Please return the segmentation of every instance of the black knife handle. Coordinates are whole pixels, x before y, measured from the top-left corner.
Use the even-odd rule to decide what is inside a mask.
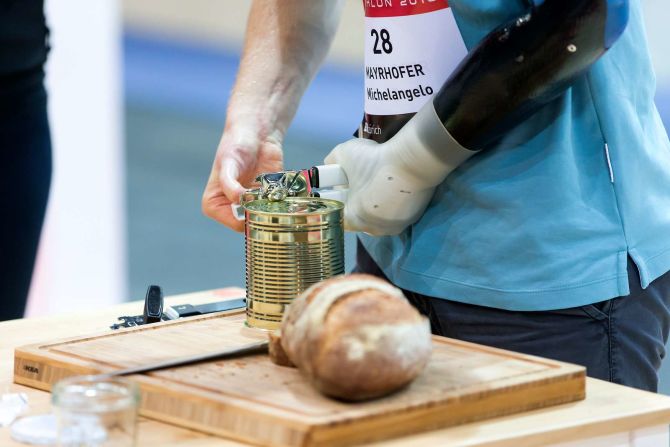
[[[164,300],[163,293],[160,287],[155,285],[150,285],[145,298],[143,318],[145,324],[153,323],[161,321],[163,310]]]

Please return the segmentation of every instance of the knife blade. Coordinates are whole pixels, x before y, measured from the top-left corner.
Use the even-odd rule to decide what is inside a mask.
[[[118,370],[97,375],[100,378],[124,376],[142,373],[152,372],[168,368],[184,366],[209,360],[217,360],[230,358],[259,353],[264,353],[268,351],[268,341],[266,340],[235,347],[226,348],[219,351],[167,360],[146,365],[142,365]]]

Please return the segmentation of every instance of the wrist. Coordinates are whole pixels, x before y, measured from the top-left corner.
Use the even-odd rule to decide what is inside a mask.
[[[225,131],[237,134],[255,134],[260,141],[269,139],[277,143],[281,143],[288,127],[296,112],[301,91],[299,87],[289,81],[277,80],[271,88],[266,89],[259,86],[257,91],[249,92],[244,89],[236,89],[231,96],[227,110]]]
[[[434,187],[438,185],[455,169],[477,152],[463,148],[450,134],[440,120],[434,108],[432,101],[428,101],[406,125],[389,141],[393,146],[393,157],[402,167],[405,171],[427,187]]]
[[[281,146],[285,133],[284,128],[278,128],[276,122],[268,118],[265,112],[258,107],[257,111],[235,110],[231,108],[227,114],[223,135],[237,146],[255,148],[264,143],[269,142]]]
[[[228,117],[224,129],[222,139],[222,143],[225,142],[226,147],[232,147],[248,149],[254,149],[258,147],[263,137],[258,127],[253,121],[236,119]]]

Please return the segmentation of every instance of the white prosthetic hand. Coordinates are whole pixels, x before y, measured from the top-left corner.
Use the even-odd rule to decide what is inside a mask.
[[[476,152],[464,148],[448,133],[436,113],[432,101],[428,101],[414,117],[390,140],[380,144],[368,139],[355,138],[337,146],[325,159],[325,164],[339,164],[346,174],[349,186],[345,208],[345,230],[360,231],[377,236],[398,234],[420,218],[432,197],[434,190],[452,171]]]

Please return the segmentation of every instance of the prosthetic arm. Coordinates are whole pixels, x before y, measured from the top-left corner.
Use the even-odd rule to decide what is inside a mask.
[[[625,29],[628,19],[628,0],[535,0],[522,15],[495,29],[474,48],[437,93],[393,138],[381,144],[365,139],[353,139],[336,147],[326,159],[326,164],[340,164],[348,177],[349,189],[345,218],[346,229],[377,235],[397,234],[420,217],[431,198],[435,187],[452,171],[471,156],[490,147],[503,134],[560,95],[601,56],[608,50]]]

